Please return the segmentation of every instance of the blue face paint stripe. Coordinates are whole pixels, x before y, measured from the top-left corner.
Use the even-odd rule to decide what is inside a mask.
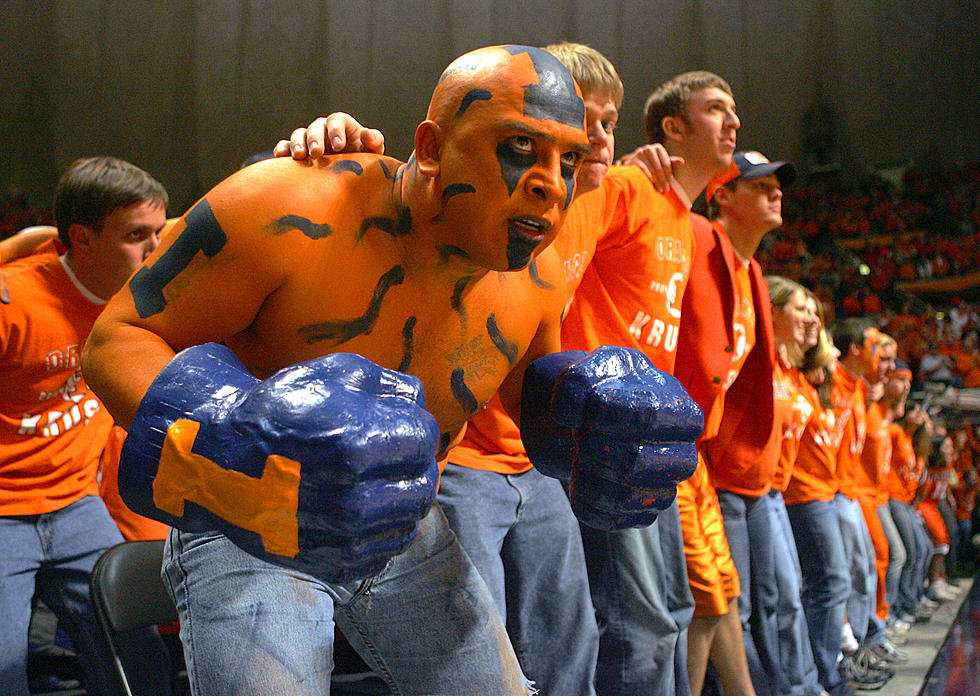
[[[516,152],[507,142],[498,145],[496,152],[501,169],[501,174],[508,189],[509,194],[513,195],[514,191],[519,184],[521,179],[537,161],[536,155]]]
[[[466,385],[464,379],[464,371],[459,368],[452,370],[451,377],[451,388],[454,395],[463,408],[467,416],[471,415],[477,411],[478,403],[474,395]]]
[[[403,357],[397,368],[398,371],[403,372],[407,370],[411,363],[414,356],[414,329],[418,319],[412,315],[406,322],[402,329],[403,345]]]
[[[492,94],[487,90],[475,88],[468,91],[466,95],[462,98],[461,104],[454,118],[459,118],[474,101],[485,100],[489,100],[492,98]]]
[[[518,345],[506,339],[499,330],[496,319],[495,314],[491,313],[488,317],[486,326],[489,336],[494,344],[506,358],[511,366],[515,365],[518,355]]]
[[[457,195],[472,193],[476,193],[476,189],[472,185],[464,183],[455,183],[447,186],[443,189],[441,197],[443,210],[444,209],[449,199]]]
[[[546,290],[554,290],[555,286],[545,281],[540,277],[535,260],[529,264],[529,274],[532,281],[536,286]]]
[[[393,181],[397,180],[397,175],[393,174],[383,160],[379,159],[377,161],[384,175],[388,180]]]
[[[507,248],[508,264],[509,270],[515,270],[528,265],[538,244],[531,242],[516,234],[512,234],[509,239]]]
[[[328,346],[332,347],[343,343],[359,335],[370,334],[379,315],[382,302],[386,294],[393,286],[401,284],[404,280],[404,269],[400,266],[394,266],[380,278],[374,291],[372,299],[368,308],[363,316],[349,320],[330,320],[303,326],[298,330],[298,334],[309,344],[325,341],[329,341]]]
[[[574,172],[571,174],[563,174],[563,179],[566,186],[566,198],[564,204],[563,209],[567,209],[572,201],[574,194],[576,184]]]
[[[216,219],[208,200],[202,200],[192,210],[187,213],[184,219],[186,227],[174,242],[151,267],[142,267],[128,283],[133,296],[135,307],[140,317],[144,319],[163,311],[167,304],[162,290],[187,267],[198,252],[202,252],[209,258],[213,257],[226,245],[227,237]]]
[[[295,229],[300,231],[303,235],[311,239],[316,240],[324,238],[332,234],[333,231],[330,225],[326,223],[319,224],[313,222],[307,218],[295,215],[285,215],[272,222],[268,225],[273,235],[280,235]]]
[[[554,121],[579,128],[583,127],[585,111],[584,102],[576,93],[574,80],[565,66],[552,54],[542,49],[526,46],[505,46],[504,49],[513,55],[528,53],[538,77],[538,84],[524,85],[524,114],[533,118]]]
[[[430,220],[433,222],[437,222],[441,220],[445,211],[448,200],[457,195],[475,193],[476,189],[472,185],[463,183],[456,183],[446,186],[443,190],[441,196],[441,207],[439,213]]]

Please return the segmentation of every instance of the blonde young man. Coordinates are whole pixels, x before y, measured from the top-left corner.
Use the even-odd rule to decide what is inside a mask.
[[[633,346],[643,351],[662,369],[671,370],[676,353],[680,306],[693,253],[693,238],[688,211],[691,199],[707,184],[712,174],[727,167],[739,124],[728,84],[709,72],[682,73],[656,91],[651,101],[664,128],[657,140],[661,145],[644,153],[654,158],[644,164],[653,177],[670,170],[670,156],[691,164],[676,168],[666,191],[653,195],[648,183],[632,168],[612,167],[598,190],[579,196],[556,243],[571,284],[577,285],[563,328],[563,345],[582,347],[612,343]],[[671,506],[648,529],[607,532],[582,526],[595,605],[603,628],[596,682],[598,692],[605,694],[688,693],[687,627],[693,607],[687,585],[682,542],[676,508]],[[483,456],[492,452],[525,467],[529,466],[515,427],[502,418],[487,426],[491,413],[479,415],[467,435]],[[304,157],[307,134],[299,131],[280,150]],[[320,121],[310,134],[310,151],[321,148],[324,122]],[[606,138],[593,143],[594,150],[606,146]],[[748,680],[743,658],[740,673]],[[581,242],[590,239],[595,252]]]

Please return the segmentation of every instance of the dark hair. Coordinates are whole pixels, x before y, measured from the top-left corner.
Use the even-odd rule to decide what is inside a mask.
[[[950,436],[946,435],[934,435],[931,439],[931,448],[928,457],[928,467],[944,466],[946,464],[941,449],[943,442]]]
[[[71,247],[68,230],[73,223],[81,223],[99,232],[104,219],[115,209],[147,201],[158,202],[165,207],[168,203],[168,196],[163,186],[145,171],[125,161],[112,157],[81,158],[73,162],[59,179],[54,198],[54,211],[59,238],[64,245]]]
[[[866,332],[874,326],[871,321],[862,317],[849,317],[834,325],[832,331],[832,335],[834,344],[841,353],[841,359],[847,356],[852,345],[863,345],[866,339]]]
[[[644,112],[644,122],[648,143],[663,143],[665,136],[662,124],[664,118],[671,116],[679,116],[687,121],[686,107],[692,93],[704,88],[715,87],[731,95],[732,91],[729,85],[724,79],[713,73],[705,71],[691,71],[676,76],[661,85],[647,97]]]

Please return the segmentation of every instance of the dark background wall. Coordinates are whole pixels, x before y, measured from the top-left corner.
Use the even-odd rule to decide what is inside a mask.
[[[158,177],[172,193],[171,213],[179,213],[252,153],[266,149],[297,126],[331,110],[347,110],[387,133],[388,153],[405,157],[440,70],[454,57],[476,46],[505,42],[541,45],[563,39],[588,43],[606,54],[619,68],[628,92],[617,137],[621,154],[643,141],[640,113],[649,90],[677,72],[700,68],[716,71],[731,81],[743,122],[738,144],[807,165],[803,140],[830,130],[838,149],[831,156],[847,173],[919,163],[956,164],[980,159],[980,94],[978,36],[980,10],[975,0],[949,0],[921,3],[904,0],[704,0],[700,2],[493,0],[1,0],[0,5],[0,148],[0,195],[23,192],[37,205],[47,205],[58,174],[74,157],[107,153],[133,161]]]

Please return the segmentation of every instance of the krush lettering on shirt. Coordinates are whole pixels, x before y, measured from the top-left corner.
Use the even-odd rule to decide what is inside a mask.
[[[81,371],[75,370],[60,388],[52,392],[41,392],[38,396],[38,401],[47,402],[60,397],[61,401],[56,407],[39,413],[29,413],[21,416],[17,434],[35,437],[56,437],[79,425],[86,423],[101,410],[101,403],[84,389]]]

